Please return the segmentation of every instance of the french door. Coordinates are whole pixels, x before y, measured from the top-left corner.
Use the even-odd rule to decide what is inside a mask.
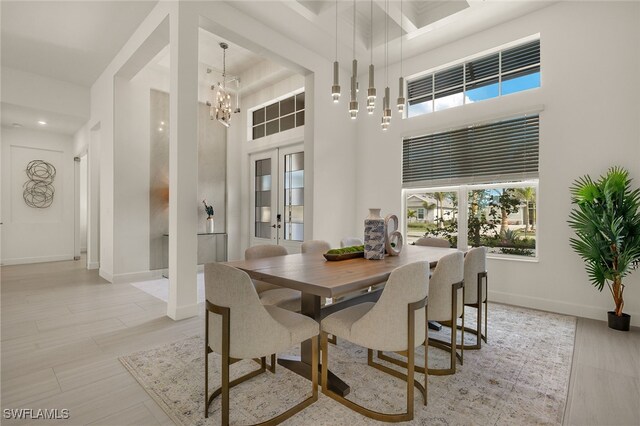
[[[303,144],[274,149],[250,155],[251,171],[251,224],[252,228],[250,242],[251,246],[262,244],[276,244],[284,246],[291,253],[299,252],[301,243],[304,239],[304,157]]]

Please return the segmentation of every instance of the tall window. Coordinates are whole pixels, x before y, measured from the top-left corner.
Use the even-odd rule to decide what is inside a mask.
[[[539,115],[530,115],[423,136],[405,139],[403,143],[403,180],[406,214],[406,240],[412,242],[423,236],[432,236],[448,239],[453,247],[464,249],[469,247],[486,246],[493,255],[537,257],[536,244],[537,219]],[[424,209],[424,220],[414,220],[412,212],[420,208]]]
[[[540,86],[540,43],[539,39],[512,48],[506,49],[423,76],[409,80],[407,85],[408,95],[408,117],[415,116],[513,93],[538,87]]]
[[[252,112],[252,140],[257,139],[304,125],[305,94],[302,92],[279,101],[274,102],[264,107],[257,109]]]

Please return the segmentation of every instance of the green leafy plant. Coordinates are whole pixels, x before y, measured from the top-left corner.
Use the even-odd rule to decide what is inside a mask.
[[[632,270],[636,269],[640,260],[640,189],[632,189],[628,171],[620,167],[613,167],[608,170],[607,174],[594,181],[587,175],[576,180],[570,189],[574,208],[570,214],[568,223],[577,235],[570,239],[570,245],[586,263],[586,269],[591,283],[601,292],[606,283],[611,292],[615,305],[615,316],[622,316],[624,304],[623,294],[625,287],[622,279],[630,274]]]
[[[364,245],[361,245],[357,246],[352,246],[341,248],[334,249],[330,249],[327,253],[328,254],[341,254],[352,253],[363,252],[364,250]]]
[[[214,215],[214,210],[212,206],[211,205],[207,205],[206,200],[204,200],[202,201],[205,207],[205,210],[208,216],[210,217]]]

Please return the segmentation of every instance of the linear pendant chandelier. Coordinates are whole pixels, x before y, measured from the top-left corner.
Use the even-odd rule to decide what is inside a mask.
[[[351,119],[355,120],[359,111],[359,105],[357,96],[359,89],[357,69],[358,65],[356,57],[356,25],[357,19],[356,0],[353,0],[353,36],[352,45],[353,49],[352,70],[350,81],[349,115]],[[388,81],[389,13],[389,0],[385,0],[385,79],[386,85],[382,105],[382,113],[381,126],[382,130],[387,130],[391,122],[392,114],[390,92]],[[367,92],[366,107],[369,115],[373,114],[376,106],[375,69],[373,62],[373,0],[370,0],[370,37],[369,41],[370,55],[370,63],[368,72],[369,82]],[[339,75],[338,46],[338,0],[336,0],[335,5],[335,60],[333,64],[333,82],[331,90],[332,98],[334,103],[339,103],[341,92]],[[403,74],[403,24],[401,19],[400,24],[400,76],[398,82],[398,88],[397,109],[401,116],[405,109],[406,99],[404,95],[405,89]],[[400,0],[400,11],[401,17],[403,12],[403,2]]]

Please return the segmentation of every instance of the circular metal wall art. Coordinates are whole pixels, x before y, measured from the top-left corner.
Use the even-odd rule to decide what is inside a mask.
[[[23,197],[25,202],[29,207],[36,208],[49,208],[53,202],[55,191],[53,184],[56,174],[56,168],[51,164],[42,160],[34,160],[29,162],[25,171],[29,180],[24,185]]]

